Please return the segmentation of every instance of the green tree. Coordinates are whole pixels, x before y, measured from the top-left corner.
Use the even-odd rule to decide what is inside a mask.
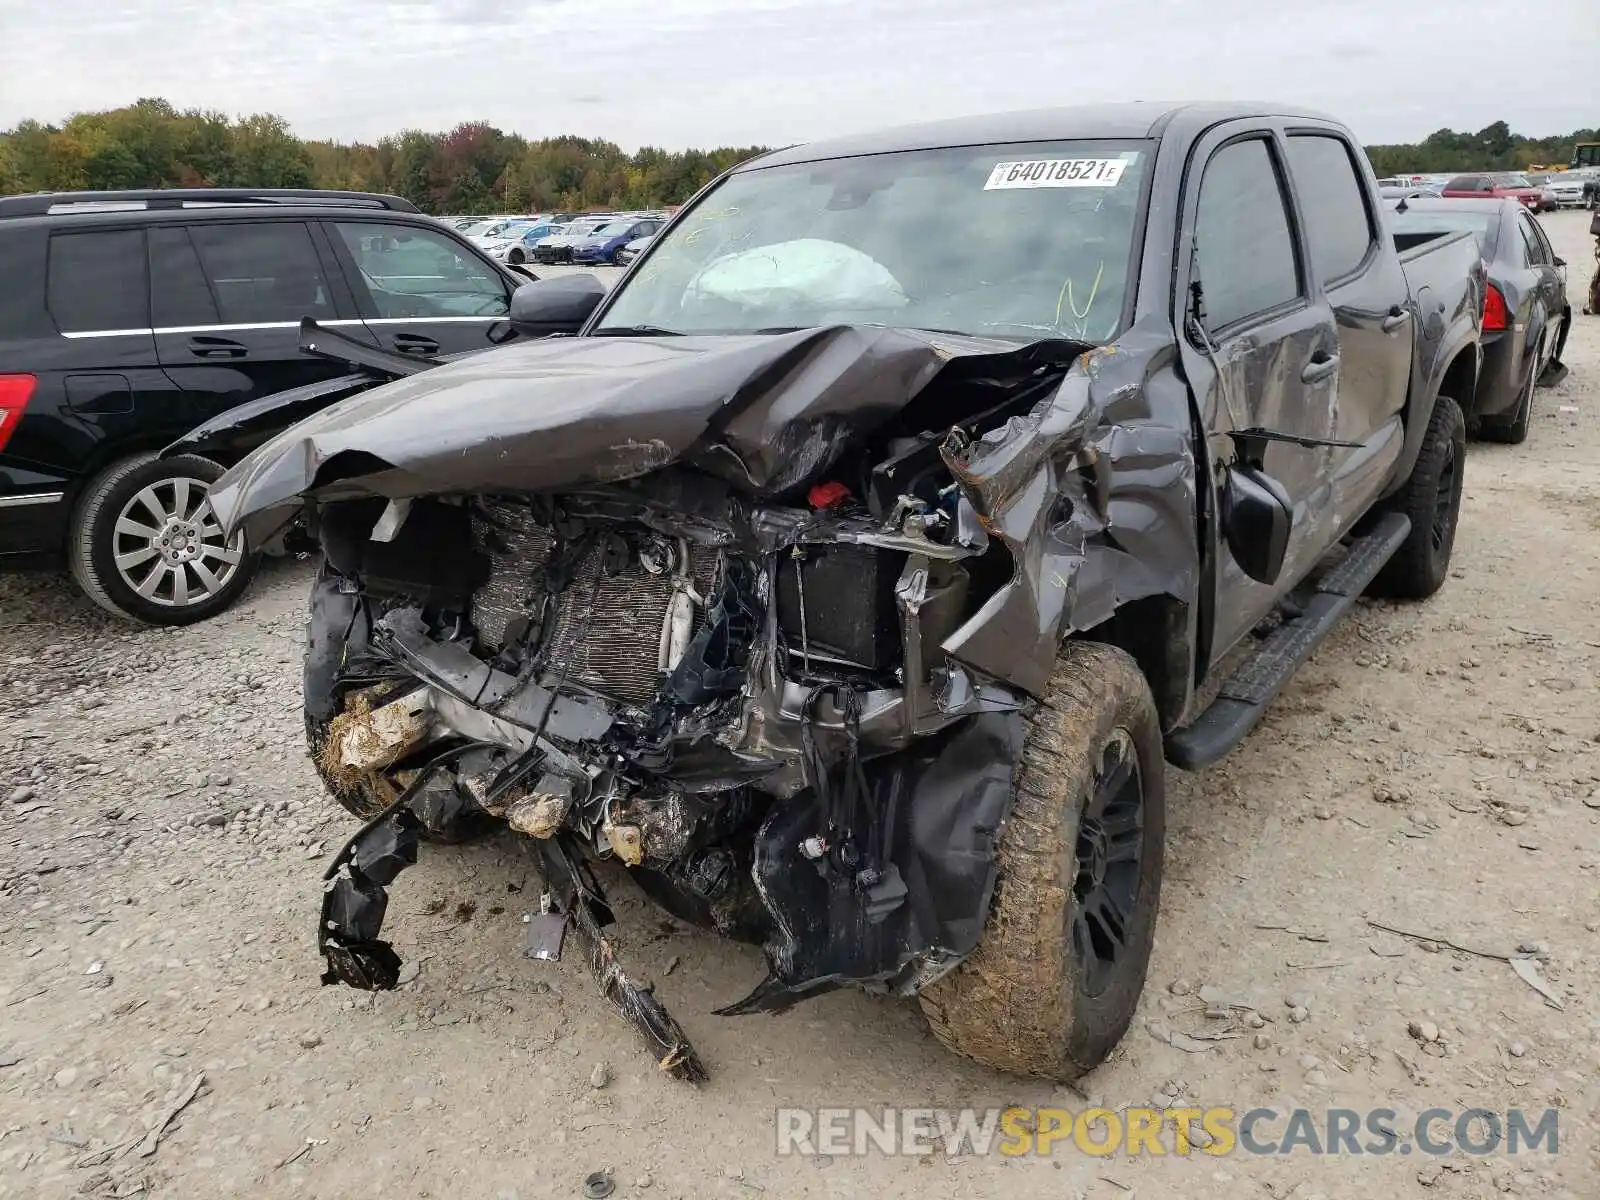
[[[280,117],[268,114],[257,114],[240,120],[233,126],[233,176],[229,181],[231,186],[301,188],[315,186],[312,159],[304,144],[290,133],[287,123]]]

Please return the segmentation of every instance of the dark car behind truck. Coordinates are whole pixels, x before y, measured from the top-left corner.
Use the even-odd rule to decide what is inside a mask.
[[[699,1080],[705,1070],[655,994],[630,983],[604,927],[609,915],[589,859],[616,859],[669,911],[766,947],[769,975],[725,1013],[767,1012],[848,983],[919,998],[936,1034],[956,1050],[1008,1070],[1068,1079],[1101,1062],[1131,1021],[1155,931],[1165,834],[1164,761],[1198,767],[1226,753],[1360,594],[1426,598],[1446,580],[1462,492],[1463,414],[1479,368],[1481,261],[1467,234],[1396,253],[1365,158],[1347,128],[1317,114],[1243,107],[1133,105],[1037,112],[938,124],[782,151],[736,168],[705,190],[652,243],[609,297],[586,276],[525,285],[511,315],[525,334],[565,332],[421,371],[299,423],[247,456],[212,492],[225,523],[262,537],[305,511],[326,554],[312,597],[305,668],[305,721],[313,757],[335,799],[367,822],[330,864],[318,936],[329,980],[392,987],[400,960],[379,934],[388,885],[417,854],[419,839],[501,821],[534,839],[549,895],[529,934],[534,953],[556,954],[568,929],[583,940],[605,991],[674,1076]],[[971,214],[972,239],[941,236],[955,210]]]
[[[299,321],[313,316],[371,345],[418,358],[488,346],[491,333],[504,330],[510,294],[530,278],[494,263],[461,237],[398,197],[331,192],[176,189],[145,192],[43,194],[0,198],[0,516],[0,568],[66,562],[88,595],[112,611],[155,623],[180,624],[210,616],[230,604],[248,582],[253,547],[224,537],[205,507],[206,491],[227,464],[156,455],[177,436],[232,407],[345,373],[348,364],[301,351]]]
[[[1561,359],[1570,328],[1572,314],[1566,291],[1565,261],[1556,255],[1539,221],[1516,200],[1407,199],[1387,218],[1397,244],[1409,250],[1466,230],[1474,235],[1485,264],[1486,284],[1482,330],[1483,364],[1473,396],[1460,398],[1474,431],[1486,439],[1520,445],[1528,437],[1536,386],[1556,382],[1564,370]]]

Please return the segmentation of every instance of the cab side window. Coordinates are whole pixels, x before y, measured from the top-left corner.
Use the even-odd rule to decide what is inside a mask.
[[[1208,330],[1216,331],[1291,303],[1302,295],[1298,258],[1281,178],[1266,138],[1252,138],[1231,143],[1217,151],[1206,164],[1199,190],[1195,241]]]
[[[1288,139],[1288,160],[1305,223],[1312,261],[1323,281],[1336,281],[1354,272],[1365,260],[1375,241],[1363,187],[1345,141],[1323,134],[1293,134]]]

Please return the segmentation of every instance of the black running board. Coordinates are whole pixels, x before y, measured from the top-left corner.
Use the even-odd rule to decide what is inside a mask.
[[[1249,734],[1277,694],[1335,626],[1410,534],[1411,520],[1401,513],[1389,513],[1380,518],[1368,532],[1352,541],[1343,560],[1318,581],[1302,615],[1284,621],[1266,637],[1225,682],[1210,705],[1195,721],[1165,738],[1165,758],[1182,769],[1197,769],[1218,761]]]

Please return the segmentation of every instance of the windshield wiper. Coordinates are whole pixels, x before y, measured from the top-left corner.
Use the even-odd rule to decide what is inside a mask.
[[[591,336],[685,336],[681,331],[645,324],[634,325],[602,327],[593,331]]]

